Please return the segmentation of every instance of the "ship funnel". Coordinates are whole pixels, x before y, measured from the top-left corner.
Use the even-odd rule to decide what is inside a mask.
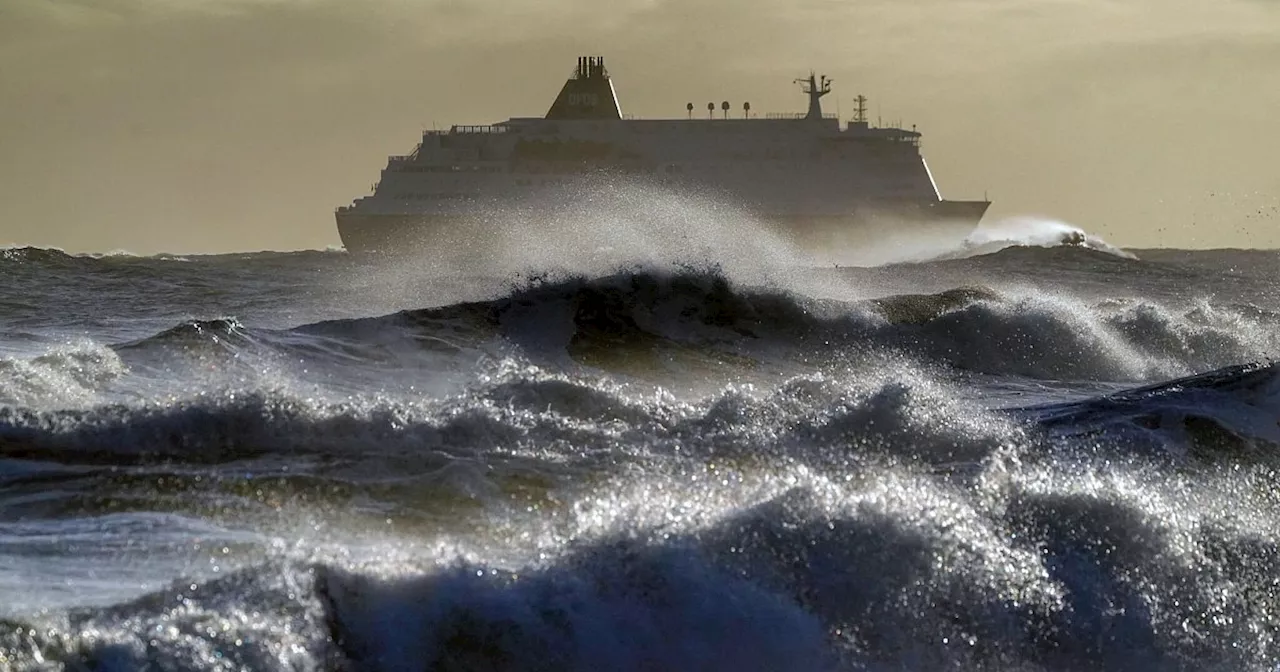
[[[621,114],[614,89],[604,64],[604,57],[579,57],[578,67],[566,82],[558,96],[545,116],[546,119],[578,120],[614,120],[621,119]]]

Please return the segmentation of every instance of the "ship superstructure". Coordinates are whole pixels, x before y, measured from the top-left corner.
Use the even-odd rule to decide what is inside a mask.
[[[582,192],[584,184],[615,185],[621,180],[710,197],[734,204],[794,243],[821,256],[837,256],[838,249],[888,235],[925,232],[962,237],[971,232],[989,206],[989,201],[943,201],[920,151],[920,133],[913,129],[871,126],[866,117],[866,99],[859,95],[856,114],[847,124],[822,111],[821,98],[831,91],[831,80],[814,74],[797,81],[810,100],[806,113],[757,116],[746,102],[738,113],[728,102],[707,104],[705,116],[689,102],[685,119],[635,119],[624,116],[602,57],[583,57],[543,118],[513,118],[492,125],[454,126],[447,131],[426,131],[412,154],[390,157],[372,194],[337,210],[337,224],[344,246],[352,252],[446,251],[451,246],[484,240],[486,227],[536,226],[537,214]]]

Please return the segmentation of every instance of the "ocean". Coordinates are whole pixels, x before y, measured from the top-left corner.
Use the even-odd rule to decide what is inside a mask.
[[[188,256],[78,255],[32,247],[0,253],[0,670],[886,670],[1273,669],[1280,661],[1280,371],[1280,251],[1121,250],[1059,224],[1029,224],[958,247],[846,266],[799,263],[766,244],[678,245],[659,254],[631,239],[624,249],[551,249],[484,267],[367,259],[336,251]]]

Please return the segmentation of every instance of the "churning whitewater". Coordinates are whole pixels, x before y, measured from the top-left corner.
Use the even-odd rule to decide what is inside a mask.
[[[871,266],[814,268],[750,256],[644,255],[455,272],[326,252],[190,256],[71,255],[44,248],[0,251],[0,271],[10,292],[0,302],[0,668],[18,670],[491,670],[1270,669],[1280,662],[1280,367],[1280,257],[1271,251],[1120,250],[1066,225],[1010,222],[958,248]]]

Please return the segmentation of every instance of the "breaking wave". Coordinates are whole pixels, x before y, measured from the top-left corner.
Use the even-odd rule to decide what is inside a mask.
[[[1061,221],[1027,217],[1018,217],[982,225],[965,239],[959,248],[938,255],[931,260],[957,259],[992,254],[1011,248],[1075,248],[1089,250],[1127,259],[1138,259],[1134,254],[1110,244],[1098,236],[1088,233],[1083,229]]]
[[[0,357],[0,405],[10,405],[22,407],[79,407],[101,401],[103,397],[100,393],[106,384],[126,374],[127,368],[117,353],[106,347],[91,343],[62,345],[34,358],[18,357]]]
[[[385,457],[432,454],[442,459],[463,458],[478,449],[517,456],[536,449],[568,451],[554,456],[557,461],[586,460],[601,454],[616,460],[619,438],[626,437],[638,456],[703,453],[744,457],[791,453],[795,459],[843,461],[848,456],[810,451],[805,446],[823,447],[868,423],[877,429],[857,431],[863,451],[888,450],[897,431],[915,434],[912,459],[948,462],[979,459],[1013,429],[995,418],[965,419],[964,405],[921,374],[906,378],[904,371],[867,373],[857,383],[818,377],[799,377],[763,397],[733,388],[698,403],[659,393],[651,398],[633,399],[619,386],[600,379],[568,377],[508,361],[476,386],[447,399],[414,401],[400,400],[326,401],[281,390],[197,394],[184,399],[146,404],[109,404],[81,410],[36,410],[0,406],[0,438],[9,457],[50,462],[120,464],[170,463],[221,464],[262,456],[313,454],[372,462]]]
[[[357,361],[405,361],[417,352],[473,352],[499,356],[516,351],[540,361],[566,357],[577,364],[636,374],[700,361],[769,364],[778,360],[816,362],[850,357],[850,353],[898,355],[963,371],[1056,380],[1104,380],[1124,382],[1158,380],[1275,356],[1280,350],[1280,315],[1252,305],[1163,305],[1145,300],[1110,300],[1093,303],[1041,294],[1020,295],[983,287],[961,288],[928,295],[896,295],[854,302],[812,299],[778,288],[740,286],[711,271],[630,271],[600,278],[570,277],[535,281],[493,300],[406,311],[389,316],[323,322],[285,330],[247,329],[232,319],[192,322],[119,348],[122,353],[154,353],[167,349],[266,347],[335,362],[352,356]]]
[[[941,410],[954,396],[927,383],[871,385],[843,399],[844,387],[809,378],[782,387],[771,400],[728,393],[699,408],[626,399],[615,392],[555,377],[517,376],[474,395],[473,400],[510,396],[510,420],[526,413],[595,418],[632,427],[598,432],[670,431],[666,447],[637,440],[657,461],[548,486],[537,498],[510,484],[499,490],[514,505],[474,514],[495,525],[411,528],[370,537],[361,524],[310,536],[241,567],[214,548],[228,575],[190,580],[110,607],[75,609],[59,622],[0,622],[0,651],[23,670],[44,661],[97,670],[163,665],[168,669],[201,669],[229,665],[261,669],[654,669],[849,669],[957,666],[972,669],[1117,667],[1250,669],[1277,661],[1279,545],[1274,523],[1275,430],[1252,437],[1270,450],[1152,461],[1122,450],[1054,452],[1052,431],[1071,413],[1103,417],[1126,405],[1159,414],[1180,406],[1242,432],[1236,407],[1245,403],[1276,417],[1279,387],[1275,366],[1253,366],[1061,408],[1032,409],[1030,425],[998,419],[1007,412]],[[863,428],[879,428],[889,449],[911,453],[930,430],[984,449],[963,465],[864,459]],[[793,451],[767,448],[808,439],[834,459],[796,462]],[[279,498],[265,478],[245,488],[263,502]],[[418,500],[415,507],[442,506],[453,516],[468,516],[456,501]],[[497,462],[489,468],[516,480],[521,469]],[[677,440],[684,422],[702,425]],[[809,429],[785,430],[807,416]],[[281,440],[307,442],[286,430]]]
[[[365,272],[344,254],[234,255],[175,264],[25,250],[13,254],[91,269],[74,283],[38,264],[0,260],[22,282],[46,282],[77,336],[46,329],[41,302],[15,291],[0,369],[0,565],[0,642],[0,668],[21,670],[784,669],[1269,669],[1279,663],[1280,427],[1280,316],[1263,298],[1266,277],[1252,271],[1215,279],[1230,300],[1188,298],[1185,287],[1217,270],[1142,260],[1070,243],[1065,246],[1011,246],[988,255],[923,266],[869,270],[809,269],[818,279],[675,264],[617,270],[599,277],[556,273],[523,278],[494,291],[403,282],[392,308],[374,301],[374,284],[354,282],[359,311],[315,311],[286,299],[312,288],[290,265],[347,264],[339,285]],[[109,287],[119,304],[167,291],[182,277],[182,297],[135,312],[103,310],[77,283]],[[939,276],[927,289],[867,291],[857,281],[897,273]],[[1001,282],[1009,270],[1050,267],[1048,293]],[[1062,293],[1056,293],[1059,268],[1089,276]],[[1110,282],[1142,276],[1135,293],[1111,292]],[[235,281],[254,290],[227,299]]]

